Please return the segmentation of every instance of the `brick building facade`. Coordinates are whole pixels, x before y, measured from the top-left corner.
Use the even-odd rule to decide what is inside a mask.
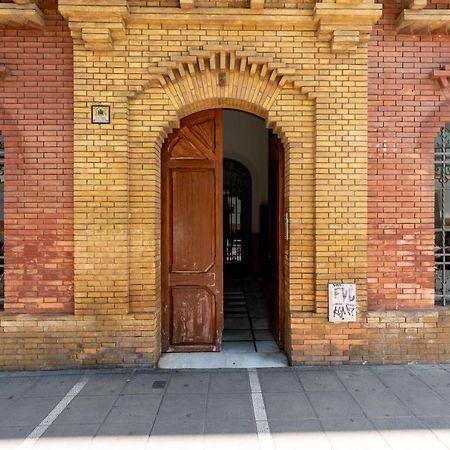
[[[231,2],[227,0],[116,0],[112,1],[32,0],[0,3],[0,129],[5,145],[5,309],[0,314],[0,367],[4,369],[155,364],[160,356],[163,324],[161,317],[161,220],[161,150],[168,134],[180,127],[180,120],[200,111],[217,108],[235,109],[258,115],[281,140],[285,151],[284,208],[290,220],[284,257],[285,351],[292,363],[436,362],[450,359],[450,312],[446,306],[435,306],[434,152],[436,135],[450,120],[450,92],[447,87],[450,71],[449,3],[444,1],[302,0]],[[328,283],[356,283],[358,296],[357,322],[335,324],[328,321]],[[110,124],[91,124],[91,107],[98,104],[111,106]]]

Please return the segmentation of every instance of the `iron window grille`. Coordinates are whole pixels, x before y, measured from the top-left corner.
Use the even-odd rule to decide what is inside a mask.
[[[251,200],[252,188],[251,175],[247,168],[239,162],[231,159],[223,159],[223,170],[224,184],[223,201],[224,245],[225,269],[233,268],[240,269],[246,268],[250,262],[251,228]]]
[[[4,140],[2,135],[0,133],[0,309],[4,309]]]
[[[435,304],[444,306],[450,304],[450,123],[440,130],[435,140]]]

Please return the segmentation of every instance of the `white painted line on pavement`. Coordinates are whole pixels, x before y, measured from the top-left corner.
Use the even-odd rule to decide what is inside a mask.
[[[25,439],[18,448],[21,450],[29,449],[33,447],[37,441],[77,395],[78,395],[87,383],[89,378],[83,376],[71,389],[55,407],[41,422]]]
[[[258,374],[256,369],[247,369],[248,371],[254,414],[256,422],[259,445],[261,450],[274,450],[274,445],[271,434],[266,412],[264,401],[260,384]]]

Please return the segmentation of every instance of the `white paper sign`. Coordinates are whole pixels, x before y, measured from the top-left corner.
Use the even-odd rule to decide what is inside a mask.
[[[329,283],[329,322],[356,322],[356,284],[336,284]]]

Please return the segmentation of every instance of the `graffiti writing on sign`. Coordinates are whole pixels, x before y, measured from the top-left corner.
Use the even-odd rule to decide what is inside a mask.
[[[333,283],[329,285],[329,322],[352,322],[356,321],[356,284],[341,284]]]

